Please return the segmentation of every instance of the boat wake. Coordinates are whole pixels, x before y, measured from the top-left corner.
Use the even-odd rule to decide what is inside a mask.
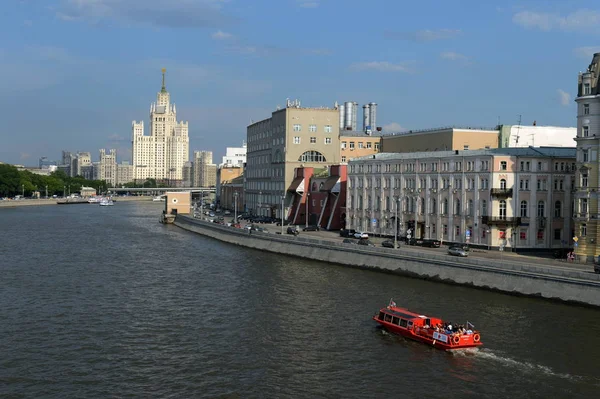
[[[524,372],[537,373],[542,373],[548,376],[574,381],[579,381],[585,377],[573,375],[566,373],[559,373],[544,365],[523,361],[516,360],[493,352],[492,350],[484,348],[482,349],[474,348],[470,350],[456,351],[450,352],[455,356],[474,356],[475,358],[499,363],[504,366],[518,369]]]

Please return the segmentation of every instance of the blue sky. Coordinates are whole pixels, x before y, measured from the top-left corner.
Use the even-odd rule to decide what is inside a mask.
[[[288,98],[299,98],[305,106],[331,105],[336,101],[378,102],[378,122],[387,132],[452,125],[493,126],[498,123],[515,124],[520,114],[524,124],[574,126],[576,113],[573,98],[576,91],[577,73],[587,67],[594,51],[600,51],[600,4],[570,0],[518,1],[343,0],[5,0],[1,20],[4,39],[0,45],[0,75],[3,80],[0,99],[3,121],[0,131],[0,161],[34,166],[41,155],[58,160],[62,149],[91,152],[95,161],[100,148],[117,148],[120,160],[130,160],[131,120],[148,122],[149,106],[160,87],[161,67],[167,68],[167,87],[177,107],[179,119],[190,121],[190,150],[213,150],[217,162],[227,146],[241,145],[249,121],[264,119]]]

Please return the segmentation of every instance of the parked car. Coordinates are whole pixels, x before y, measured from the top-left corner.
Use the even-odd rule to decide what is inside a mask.
[[[299,234],[299,230],[298,230],[297,226],[288,226],[287,230],[287,234],[297,235]]]
[[[436,239],[424,239],[422,244],[424,247],[439,248],[441,245],[441,241]]]
[[[467,251],[460,247],[452,247],[448,249],[448,254],[455,256],[463,257],[467,257],[468,256]]]
[[[232,213],[228,210],[227,209],[224,213],[224,215],[229,215]]]
[[[396,243],[392,240],[387,240],[382,242],[382,247],[391,248],[399,248],[400,246],[400,244],[399,243],[395,244]]]
[[[362,232],[357,232],[354,234],[354,238],[361,239],[368,239],[369,237],[368,233]]]
[[[310,225],[306,226],[301,230],[306,231],[318,231],[320,230],[319,226],[315,225]]]
[[[354,237],[354,234],[357,232],[353,229],[341,229],[340,232],[340,236],[343,237]]]
[[[347,244],[353,244],[356,242],[348,238],[345,238],[342,242],[342,243]]]

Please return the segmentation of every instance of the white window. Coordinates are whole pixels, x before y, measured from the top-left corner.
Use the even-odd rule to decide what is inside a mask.
[[[300,144],[301,142],[301,138],[299,136],[295,136],[293,140],[294,144]]]
[[[293,130],[296,132],[300,132],[301,130],[301,124],[294,124],[293,126]]]
[[[588,137],[589,135],[589,127],[587,126],[583,126],[582,137]]]
[[[327,133],[331,133],[332,131],[332,126],[330,125],[325,125],[324,128],[324,132]]]
[[[342,156],[341,158],[341,162],[346,162],[346,156]]]
[[[589,104],[585,104],[583,105],[584,109],[584,115],[589,115]]]
[[[310,125],[309,126],[309,132],[317,132],[317,125],[312,124]]]
[[[310,137],[310,142],[311,144],[315,144],[316,142],[316,137]]]
[[[346,149],[347,145],[347,142],[343,141],[341,143],[341,147],[342,149]]]
[[[331,144],[331,142],[332,142],[330,137],[326,137],[324,140],[324,143],[327,144]]]
[[[582,94],[587,95],[589,95],[591,91],[590,90],[590,85],[589,83],[585,83],[584,86],[584,93]]]
[[[363,142],[359,142],[358,144],[358,148],[360,149],[364,148],[364,146]]]

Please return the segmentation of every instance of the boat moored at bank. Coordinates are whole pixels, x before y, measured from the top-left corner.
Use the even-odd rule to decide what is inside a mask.
[[[427,344],[442,350],[451,350],[471,348],[477,347],[482,345],[480,333],[474,329],[474,326],[469,322],[464,325],[454,325],[436,317],[432,317],[412,312],[405,308],[397,307],[394,301],[391,299],[389,305],[381,309],[373,318],[376,322],[388,331],[402,336],[409,339]]]

